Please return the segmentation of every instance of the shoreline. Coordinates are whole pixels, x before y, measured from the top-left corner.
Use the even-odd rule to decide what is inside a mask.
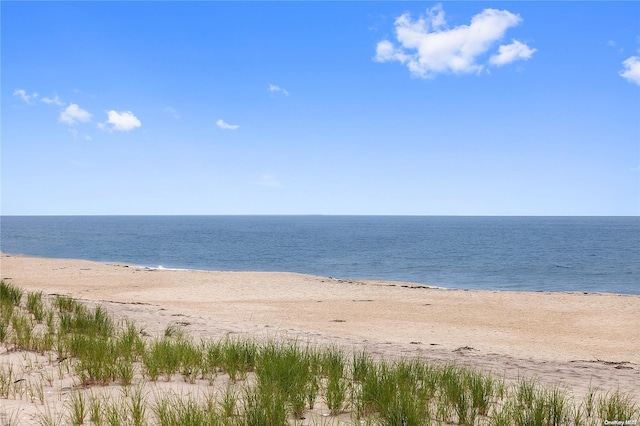
[[[153,271],[179,271],[205,273],[209,272],[214,273],[232,273],[279,274],[295,274],[312,276],[323,279],[334,280],[341,282],[379,283],[383,285],[431,289],[472,292],[493,292],[516,293],[561,294],[608,295],[619,296],[640,297],[640,294],[630,293],[620,293],[603,291],[557,290],[536,290],[473,288],[460,288],[439,286],[431,284],[408,281],[377,278],[339,277],[319,275],[304,272],[282,271],[238,270],[211,269],[166,267],[162,265],[154,266],[116,261],[104,261],[62,257],[58,258],[21,254],[9,253],[0,251],[0,258],[9,257],[58,260],[63,261],[78,261],[98,263],[106,265],[123,266]]]
[[[101,304],[118,317],[129,317],[151,333],[161,332],[168,324],[179,323],[189,334],[200,337],[247,336],[262,338],[277,336],[323,345],[337,345],[346,349],[365,348],[380,357],[419,357],[439,362],[454,362],[493,372],[512,380],[522,375],[535,377],[543,383],[566,386],[575,392],[585,392],[590,385],[633,392],[637,397],[640,380],[640,344],[634,337],[640,327],[640,296],[605,293],[524,292],[518,291],[441,289],[405,282],[341,279],[294,273],[270,272],[234,272],[160,269],[69,259],[36,258],[2,253],[0,257],[1,279],[29,291],[40,290],[47,294],[66,294],[85,302]]]

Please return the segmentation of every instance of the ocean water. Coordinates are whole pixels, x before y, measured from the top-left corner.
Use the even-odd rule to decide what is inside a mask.
[[[640,295],[640,217],[470,217],[394,216],[38,216],[2,216],[0,220],[0,250],[5,253],[60,258],[75,258],[107,262],[120,262],[153,267],[242,271],[290,271],[342,278],[365,278],[406,281],[452,288],[506,290],[602,292]]]

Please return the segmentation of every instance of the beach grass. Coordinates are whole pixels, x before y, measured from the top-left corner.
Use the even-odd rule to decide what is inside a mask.
[[[0,399],[17,401],[35,407],[39,425],[241,425],[338,424],[417,425],[445,424],[464,425],[600,425],[610,421],[640,422],[640,408],[632,397],[617,390],[590,389],[584,397],[577,397],[558,385],[546,388],[532,378],[523,377],[511,384],[487,372],[452,364],[435,364],[422,359],[379,359],[364,350],[349,352],[334,346],[324,347],[281,339],[262,340],[238,337],[195,341],[176,325],[170,325],[160,337],[144,336],[140,328],[126,319],[113,319],[101,305],[91,308],[67,296],[48,297],[40,292],[26,293],[11,284],[0,282],[0,344],[5,350],[0,356]],[[6,424],[22,424],[18,412],[0,413]]]

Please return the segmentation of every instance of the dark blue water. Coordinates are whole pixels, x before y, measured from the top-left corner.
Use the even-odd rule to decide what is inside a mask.
[[[106,262],[124,262],[138,265],[211,270],[289,271],[344,278],[370,278],[407,281],[453,288],[514,290],[605,292],[640,295],[640,217],[445,217],[337,216],[146,216],[12,217],[2,216],[0,224],[1,233],[0,248],[4,253],[61,258],[76,258]]]

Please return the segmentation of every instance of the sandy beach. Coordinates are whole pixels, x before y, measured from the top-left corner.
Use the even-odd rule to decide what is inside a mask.
[[[579,393],[591,386],[617,388],[637,394],[640,381],[640,297],[608,294],[505,292],[436,289],[410,283],[341,279],[292,273],[229,272],[151,269],[121,264],[108,264],[78,260],[35,258],[2,254],[0,266],[2,280],[30,291],[41,290],[46,294],[65,294],[87,302],[99,302],[117,317],[127,317],[142,325],[149,334],[159,333],[170,323],[180,324],[190,335],[216,338],[230,334],[257,337],[284,337],[321,344],[334,344],[348,349],[363,348],[385,357],[417,356],[436,361],[451,361],[488,370],[510,379],[526,376],[536,377],[541,383],[563,386]]]

